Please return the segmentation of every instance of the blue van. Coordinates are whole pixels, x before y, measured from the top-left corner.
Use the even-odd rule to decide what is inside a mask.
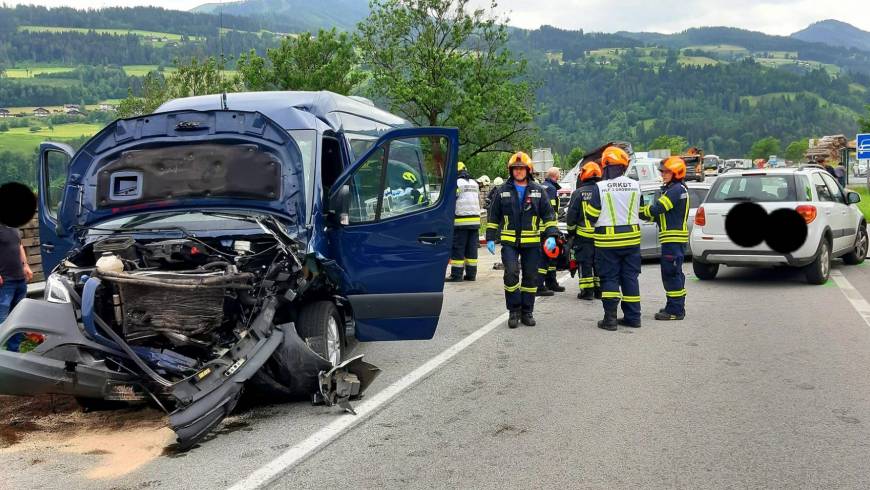
[[[45,300],[23,300],[0,328],[0,393],[18,395],[49,393],[74,395],[85,407],[148,401],[165,408],[182,448],[191,447],[233,409],[244,387],[280,397],[315,396],[328,403],[343,403],[362,392],[377,373],[377,368],[347,355],[347,331],[361,341],[431,339],[442,307],[443,277],[449,258],[455,199],[459,131],[449,128],[418,128],[362,99],[325,92],[264,92],[201,96],[168,101],[153,114],[112,122],[75,153],[66,144],[42,143],[39,161],[40,238],[46,277]]]

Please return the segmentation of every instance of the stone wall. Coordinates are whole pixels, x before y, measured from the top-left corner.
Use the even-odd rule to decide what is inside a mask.
[[[30,266],[34,274],[33,282],[43,281],[44,277],[40,252],[38,221],[35,219],[24,226],[20,228],[22,232],[22,245],[24,246]]]

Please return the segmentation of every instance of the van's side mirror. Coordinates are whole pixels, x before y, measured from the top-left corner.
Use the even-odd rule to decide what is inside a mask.
[[[340,187],[337,192],[333,193],[330,197],[328,205],[329,216],[339,224],[344,225],[349,224],[349,217],[348,213],[349,209],[351,189],[349,185],[345,184]]]
[[[861,195],[855,192],[848,192],[847,196],[847,200],[848,204],[856,204],[860,202],[861,200]]]

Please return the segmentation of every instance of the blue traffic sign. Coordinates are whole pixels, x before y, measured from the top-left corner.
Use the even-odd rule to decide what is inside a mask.
[[[859,134],[856,141],[857,157],[859,160],[870,159],[870,134]]]

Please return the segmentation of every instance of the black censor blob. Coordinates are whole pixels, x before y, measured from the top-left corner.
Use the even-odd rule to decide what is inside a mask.
[[[736,204],[728,213],[725,222],[725,229],[728,236],[731,241],[740,246],[749,248],[759,245],[764,241],[766,233],[768,215],[764,208],[757,204],[749,202]]]
[[[37,202],[34,194],[28,186],[15,182],[10,182],[0,186],[0,223],[9,227],[18,228],[28,223],[33,217],[36,211]]]
[[[808,233],[807,223],[803,217],[796,211],[792,209],[782,208],[771,212],[768,217],[765,233],[765,240],[768,246],[774,251],[785,254],[794,252],[800,248],[806,240]]]

